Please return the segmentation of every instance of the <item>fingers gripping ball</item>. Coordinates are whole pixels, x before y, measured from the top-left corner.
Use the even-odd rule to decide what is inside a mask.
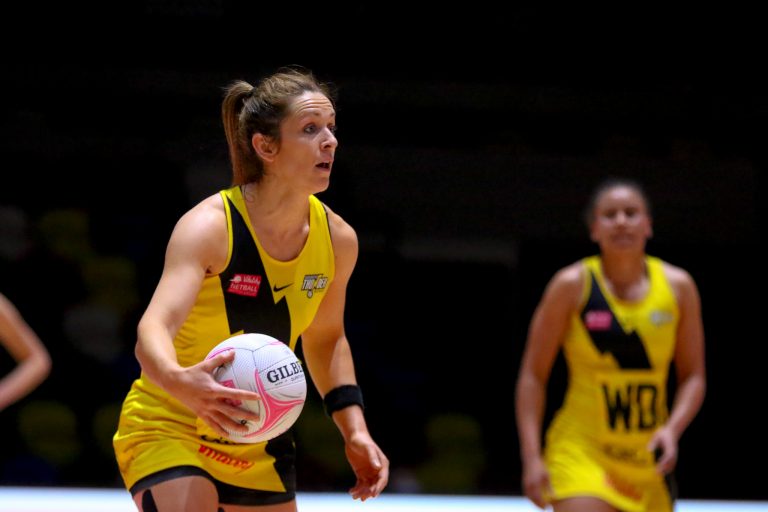
[[[259,415],[259,421],[237,420],[250,428],[244,432],[228,431],[230,440],[243,443],[257,443],[267,441],[287,431],[299,417],[305,401],[307,388],[303,368],[292,350],[284,343],[267,335],[254,333],[247,333],[234,336],[223,341],[210,351],[205,359],[209,359],[225,351],[232,350],[236,352],[234,360],[216,368],[213,374],[216,381],[228,387],[258,392],[262,400],[233,403],[237,407],[247,409]]]

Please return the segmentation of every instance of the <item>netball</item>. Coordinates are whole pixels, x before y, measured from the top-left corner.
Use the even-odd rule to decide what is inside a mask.
[[[259,421],[237,420],[249,427],[247,431],[228,431],[230,440],[243,443],[254,443],[265,442],[287,431],[297,420],[303,408],[307,390],[304,372],[300,362],[292,350],[284,343],[267,335],[255,333],[247,333],[231,337],[218,344],[209,353],[205,359],[209,359],[225,351],[234,350],[236,354],[233,361],[215,369],[213,375],[217,382],[229,387],[257,392],[261,395],[261,400],[240,402],[234,405],[249,410],[259,415]]]

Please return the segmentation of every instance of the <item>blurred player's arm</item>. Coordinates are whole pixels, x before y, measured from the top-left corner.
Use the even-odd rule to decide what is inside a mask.
[[[677,461],[679,439],[702,406],[706,390],[706,383],[704,333],[699,292],[693,279],[687,271],[671,265],[666,265],[665,270],[677,297],[680,316],[675,347],[674,363],[677,382],[675,395],[669,417],[664,426],[655,433],[649,445],[649,449],[658,453],[657,470],[662,474],[671,472],[676,465]]]
[[[4,296],[0,294],[0,342],[17,363],[16,367],[0,380],[0,411],[28,394],[39,385],[49,375],[51,367],[51,361],[49,353],[37,335],[27,323],[14,305]]]
[[[515,399],[516,416],[523,473],[523,490],[526,496],[538,506],[543,508],[546,504],[546,494],[549,490],[549,477],[542,459],[542,425],[546,400],[547,385],[551,370],[561,345],[571,314],[579,304],[584,284],[582,264],[576,263],[557,272],[549,282],[532,317],[516,386]]]

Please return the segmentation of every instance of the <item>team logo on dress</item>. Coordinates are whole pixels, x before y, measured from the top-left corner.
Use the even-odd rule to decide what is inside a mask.
[[[667,311],[655,310],[650,313],[650,320],[653,325],[658,326],[672,322],[673,318],[672,312]]]
[[[304,276],[302,285],[301,290],[307,292],[307,297],[309,298],[313,297],[315,290],[322,290],[326,288],[328,280],[328,276],[325,276],[321,274],[309,274]]]
[[[590,331],[605,331],[610,329],[613,316],[611,311],[601,310],[585,312],[584,320],[586,328]]]
[[[236,274],[230,279],[230,283],[227,292],[244,296],[255,297],[258,293],[262,279],[261,275],[240,274]]]

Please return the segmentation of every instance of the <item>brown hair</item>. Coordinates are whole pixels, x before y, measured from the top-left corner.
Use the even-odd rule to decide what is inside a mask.
[[[225,95],[222,104],[222,119],[229,149],[233,175],[233,186],[261,180],[264,174],[264,165],[251,144],[252,135],[260,133],[279,144],[280,140],[280,124],[287,115],[292,100],[306,92],[317,92],[325,95],[335,107],[335,95],[329,84],[320,83],[310,71],[297,67],[283,67],[273,74],[261,80],[255,87],[242,80],[233,81],[225,89]]]
[[[648,196],[645,191],[643,186],[638,182],[632,179],[619,177],[608,177],[601,182],[593,189],[586,207],[584,211],[584,220],[589,228],[595,219],[595,209],[600,198],[604,193],[614,188],[625,187],[635,191],[642,199],[645,204],[648,215],[651,216],[651,205]]]

